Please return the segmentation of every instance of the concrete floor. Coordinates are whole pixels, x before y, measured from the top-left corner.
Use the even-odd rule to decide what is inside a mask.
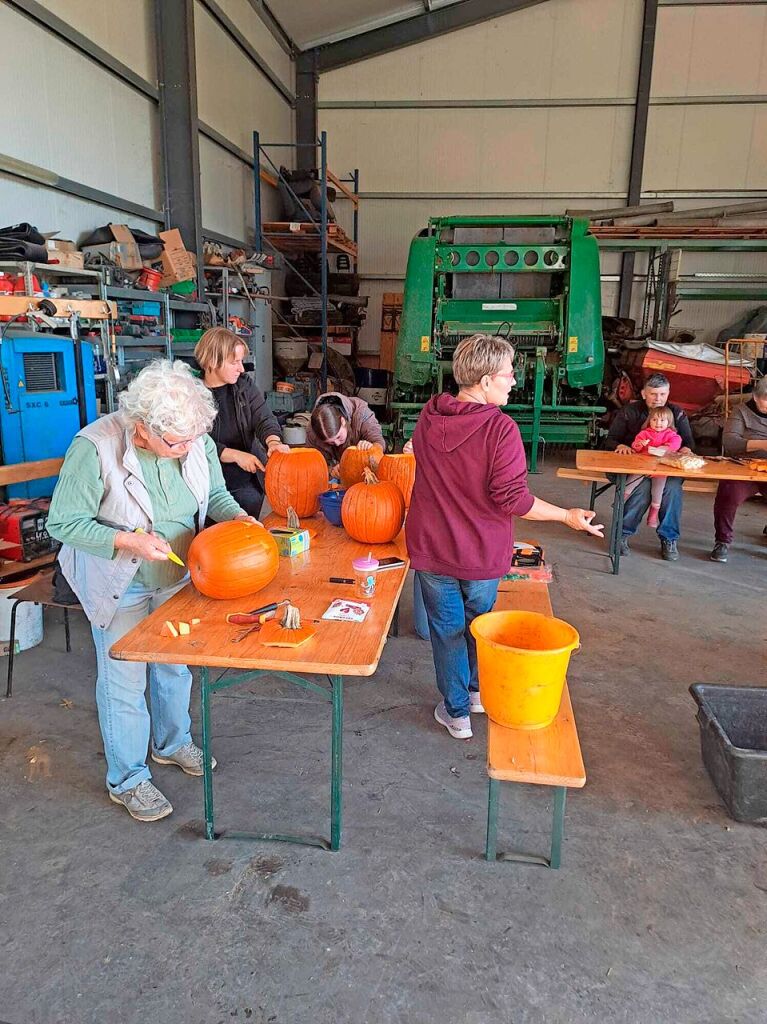
[[[764,830],[730,822],[702,767],[690,683],[701,681],[751,685],[764,683],[764,505],[749,503],[740,511],[737,542],[728,565],[711,565],[711,497],[686,497],[681,561],[673,566],[658,560],[655,535],[644,527],[618,579],[608,574],[603,545],[557,527],[522,527],[519,535],[543,538],[556,571],[551,590],[555,610],[579,628],[584,648],[573,660],[570,681],[589,782],[569,800],[561,871],[482,861],[486,800],[484,721],[469,742],[454,742],[431,718],[435,695],[429,647],[411,634],[409,587],[401,637],[387,644],[377,676],[347,687],[345,746],[345,824],[343,849],[337,854],[279,844],[201,840],[201,783],[170,768],[158,768],[154,778],[175,805],[171,818],[143,826],[106,800],[103,761],[92,695],[95,657],[82,618],[74,623],[72,655],[65,656],[58,612],[50,611],[46,643],[17,661],[17,696],[1,705],[0,1019],[11,1024],[224,1024],[234,1019],[259,1024],[432,1024],[575,1024],[580,1021],[643,1024],[763,1024],[767,1016],[767,855]],[[327,829],[329,709],[297,690],[266,683],[214,697],[217,807],[220,825]],[[546,851],[551,805],[547,789],[503,787],[501,833],[532,850]],[[584,503],[585,487],[557,480],[551,467],[533,481],[536,493],[564,504]]]

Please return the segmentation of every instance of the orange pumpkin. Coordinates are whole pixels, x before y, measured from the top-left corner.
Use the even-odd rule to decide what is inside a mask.
[[[374,468],[383,455],[383,448],[375,443],[370,449],[362,450],[356,446],[351,446],[345,449],[339,462],[342,488],[348,488],[355,484],[363,481],[365,468]]]
[[[397,485],[403,495],[406,508],[409,508],[415,478],[416,468],[415,456],[411,454],[385,454],[375,470],[380,481],[389,481]]]
[[[319,509],[319,495],[329,488],[328,468],[324,458],[318,450],[310,448],[294,448],[288,453],[276,452],[271,455],[267,463],[265,477],[265,491],[274,512],[281,516],[286,516],[291,505],[298,517],[314,516]]]
[[[266,529],[256,524],[239,520],[234,520],[217,524],[205,529],[195,537],[188,551],[187,562],[194,585],[205,596],[216,599],[233,599],[253,594],[267,586],[276,576],[279,566],[279,556],[276,542]]]
[[[387,543],[394,539],[401,530],[405,514],[405,505],[402,493],[396,485],[388,481],[380,482],[371,470],[366,469],[364,482],[353,485],[346,493],[342,503],[341,514],[344,527],[349,535],[355,540],[369,544]]]

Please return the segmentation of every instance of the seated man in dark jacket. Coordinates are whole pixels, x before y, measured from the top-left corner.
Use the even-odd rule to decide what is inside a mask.
[[[724,455],[747,458],[767,459],[767,378],[761,378],[754,383],[751,399],[734,408],[725,426],[722,441]],[[714,506],[715,544],[710,556],[712,561],[727,562],[728,546],[733,540],[735,518],[738,508],[745,500],[758,494],[767,497],[767,473],[763,482],[732,481],[720,481]]]
[[[675,421],[675,429],[682,439],[683,447],[679,450],[682,454],[691,452],[694,443],[689,422],[685,412],[679,407],[668,402],[670,383],[662,373],[654,373],[646,381],[641,393],[642,399],[628,404],[619,411],[612,422],[605,445],[606,449],[613,450],[619,454],[633,454],[630,446],[639,432],[644,428],[650,409],[666,406],[672,411]],[[677,541],[679,537],[682,506],[682,479],[669,477],[666,482],[659,514],[657,533],[661,542],[661,553],[664,560],[676,561],[678,557]],[[621,547],[621,555],[629,555],[629,539],[637,530],[650,505],[651,497],[651,480],[649,476],[643,479],[627,498],[625,503]]]

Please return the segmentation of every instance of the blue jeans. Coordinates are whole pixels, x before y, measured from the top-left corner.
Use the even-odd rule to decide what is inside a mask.
[[[146,703],[147,664],[114,660],[107,655],[111,646],[188,583],[188,576],[180,582],[164,589],[148,589],[139,584],[132,584],[122,597],[115,615],[107,630],[91,625],[97,657],[96,700],[107,765],[107,789],[116,794],[122,793],[151,778],[147,760],[150,731],[150,714]],[[183,665],[149,664],[152,746],[156,753],[167,757],[191,740],[189,709],[192,679],[189,669]]]
[[[415,632],[422,640],[430,640],[430,634],[428,618],[424,603],[421,584],[417,571],[414,575],[413,600],[413,621]]]
[[[475,641],[470,632],[470,624],[478,616],[492,610],[495,602],[499,583],[499,579],[473,581],[418,571],[415,577],[420,586],[428,621],[438,689],[443,697],[447,713],[454,718],[467,716],[469,712],[469,691],[479,689]]]
[[[680,535],[680,522],[682,507],[682,486],[683,482],[682,478],[667,477],[659,512],[659,524],[656,531],[660,539],[677,541]],[[625,501],[622,536],[626,538],[633,536],[637,531],[650,505],[651,499],[651,477],[644,477]]]

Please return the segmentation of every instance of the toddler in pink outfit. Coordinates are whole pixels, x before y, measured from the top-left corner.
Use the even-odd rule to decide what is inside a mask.
[[[682,445],[682,437],[676,432],[673,412],[666,406],[651,409],[643,429],[638,433],[631,446],[635,452],[652,456],[662,456],[670,452],[678,451]],[[659,520],[659,511],[667,476],[652,476],[651,481],[651,503],[647,521],[648,526],[657,527]],[[642,476],[633,476],[627,481],[626,496],[641,482]]]

